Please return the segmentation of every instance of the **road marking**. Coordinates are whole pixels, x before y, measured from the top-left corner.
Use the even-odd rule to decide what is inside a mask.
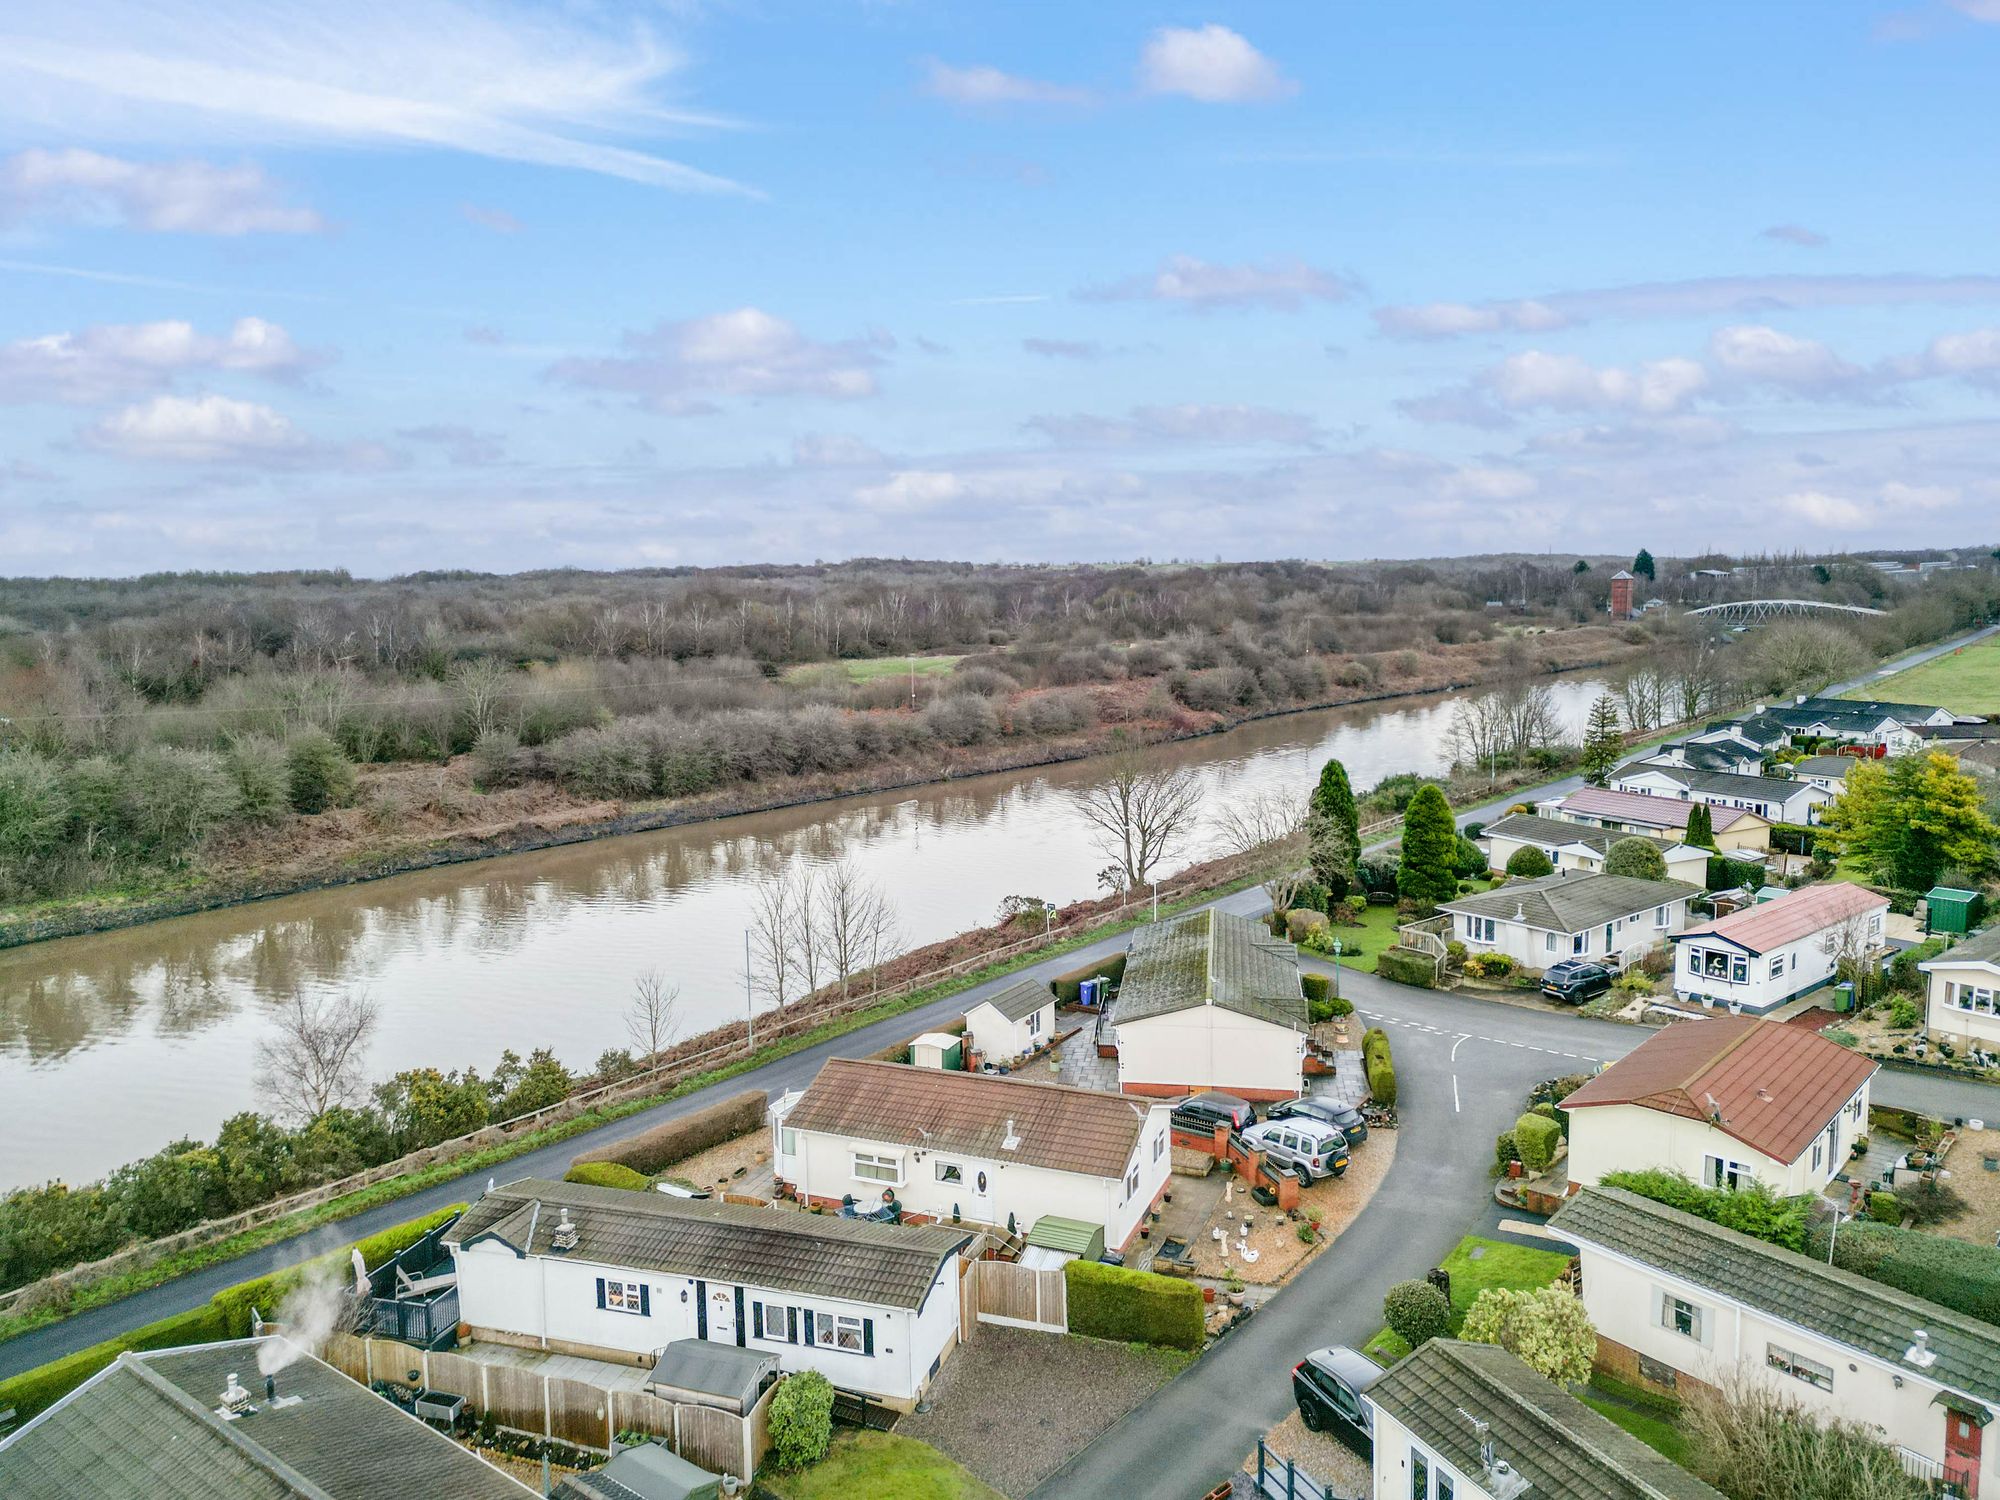
[[[1452,1076],[1452,1085],[1455,1113],[1461,1112],[1458,1076],[1455,1072]]]

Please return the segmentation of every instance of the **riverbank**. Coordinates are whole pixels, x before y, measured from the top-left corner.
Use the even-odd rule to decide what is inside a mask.
[[[1595,626],[1386,655],[1393,685],[1338,689],[1317,701],[1253,711],[1146,716],[1130,701],[1091,733],[943,749],[846,773],[771,779],[690,798],[637,802],[584,801],[544,785],[483,792],[474,785],[469,756],[444,763],[364,767],[356,806],[298,818],[212,846],[194,868],[142,885],[0,910],[0,950],[492,858],[942,783],[966,777],[1066,764],[1106,752],[1118,732],[1148,744],[1172,744],[1225,733],[1246,723],[1329,709],[1397,701],[1486,686],[1526,670],[1545,676],[1626,664],[1643,656],[1647,644],[1625,627]],[[1342,657],[1328,657],[1328,681],[1339,681]]]

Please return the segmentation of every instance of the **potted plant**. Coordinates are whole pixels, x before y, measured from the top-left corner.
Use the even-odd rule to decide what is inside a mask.
[[[1216,1288],[1209,1284],[1204,1284],[1202,1288],[1203,1302],[1211,1305],[1216,1299]]]

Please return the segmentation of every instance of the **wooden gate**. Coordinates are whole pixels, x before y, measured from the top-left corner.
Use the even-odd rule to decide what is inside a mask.
[[[1014,1263],[988,1260],[976,1263],[978,1320],[1001,1325],[1061,1333],[1067,1332],[1066,1280],[1061,1270],[1037,1270]]]
[[[976,1331],[978,1315],[978,1260],[966,1259],[960,1262],[959,1287],[959,1337],[961,1342],[969,1342]]]

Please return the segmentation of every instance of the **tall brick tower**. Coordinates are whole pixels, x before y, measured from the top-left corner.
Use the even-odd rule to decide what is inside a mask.
[[[1610,581],[1610,613],[1613,620],[1628,620],[1634,617],[1633,599],[1635,577],[1628,571],[1621,569]]]

